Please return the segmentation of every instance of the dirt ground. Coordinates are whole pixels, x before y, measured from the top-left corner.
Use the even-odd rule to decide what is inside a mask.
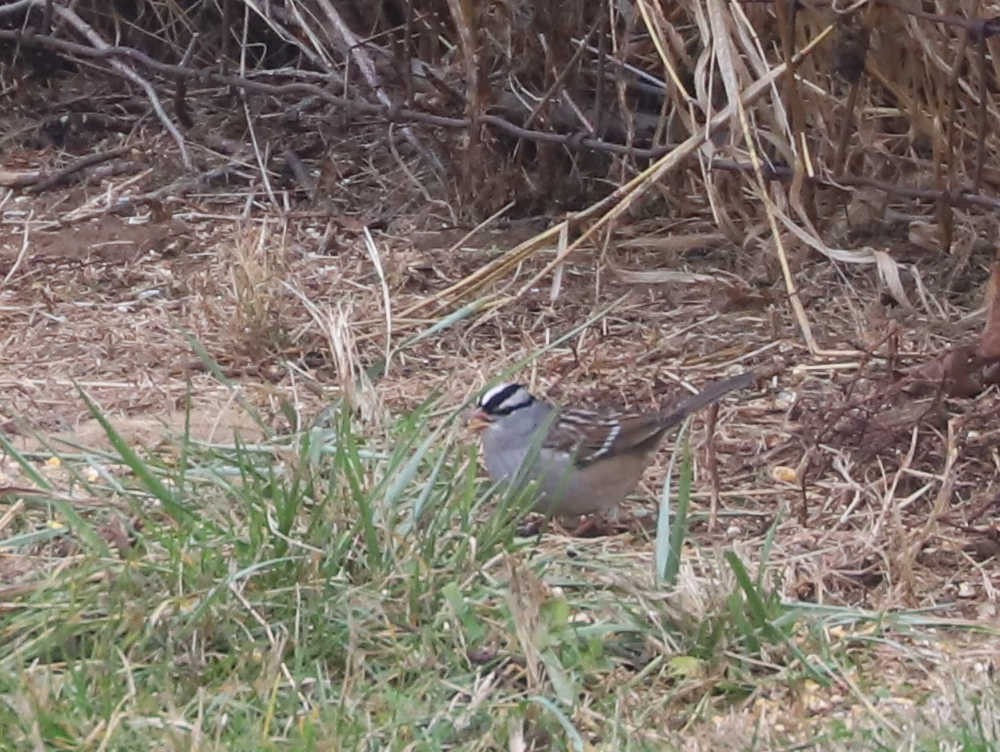
[[[359,396],[371,423],[414,407],[433,391],[458,404],[501,372],[607,306],[610,313],[518,374],[535,390],[556,399],[638,408],[667,404],[684,390],[749,366],[773,374],[750,393],[725,403],[708,440],[705,415],[695,421],[697,512],[718,507],[719,524],[697,523],[693,533],[700,541],[754,540],[781,518],[775,549],[790,597],[874,608],[932,606],[942,613],[976,619],[995,616],[998,579],[993,557],[1000,547],[1000,442],[997,388],[944,399],[930,372],[942,352],[980,336],[993,247],[989,223],[971,221],[954,255],[935,254],[898,224],[872,219],[859,240],[857,228],[829,227],[834,238],[885,247],[900,266],[910,305],[895,299],[872,265],[840,265],[802,249],[791,258],[796,288],[819,351],[810,353],[762,228],[749,231],[742,246],[718,232],[704,204],[685,215],[623,218],[605,247],[585,247],[566,260],[556,292],[551,276],[523,287],[554,255],[552,243],[538,251],[509,276],[484,288],[494,303],[441,334],[394,352],[385,374]],[[399,165],[385,155],[375,171],[345,139],[333,181],[313,199],[271,202],[263,190],[212,188],[122,211],[110,209],[109,198],[159,187],[174,173],[165,139],[151,136],[135,158],[145,172],[88,185],[6,195],[0,203],[0,426],[19,449],[45,457],[44,445],[99,447],[106,438],[76,390],[86,390],[133,444],[152,448],[182,431],[188,409],[193,437],[208,441],[258,438],[266,432],[244,409],[252,405],[269,431],[286,432],[306,424],[365,367],[470,299],[436,309],[427,301],[547,226],[552,218],[500,219],[469,235],[472,224],[455,224],[440,202],[424,202]],[[46,166],[55,158],[51,148],[25,149],[5,156],[5,168]],[[633,511],[648,514],[663,474],[666,447]],[[10,461],[1,469],[11,486],[24,483]]]

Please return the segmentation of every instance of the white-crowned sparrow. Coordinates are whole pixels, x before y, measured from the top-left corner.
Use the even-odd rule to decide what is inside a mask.
[[[730,391],[751,386],[755,379],[753,372],[748,371],[713,383],[667,410],[631,414],[560,407],[534,397],[521,384],[505,383],[492,388],[483,394],[470,422],[473,429],[482,431],[483,454],[489,475],[497,481],[538,482],[539,495],[533,509],[549,515],[572,516],[612,511],[637,484],[665,433],[695,411],[717,401]]]

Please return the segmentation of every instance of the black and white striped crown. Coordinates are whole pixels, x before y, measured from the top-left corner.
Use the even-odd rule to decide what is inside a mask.
[[[532,404],[536,400],[523,385],[515,383],[503,383],[488,390],[482,395],[479,401],[479,407],[488,415],[504,416],[510,414],[514,411]]]

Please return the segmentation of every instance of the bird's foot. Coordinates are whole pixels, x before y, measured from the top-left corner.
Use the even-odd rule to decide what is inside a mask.
[[[620,534],[629,530],[628,520],[617,519],[611,520],[599,514],[593,514],[582,518],[577,526],[569,533],[572,537],[591,538],[606,537]]]
[[[526,518],[519,523],[515,529],[515,534],[519,537],[532,537],[540,535],[544,530],[546,526],[547,518],[541,515],[537,515],[530,518]]]

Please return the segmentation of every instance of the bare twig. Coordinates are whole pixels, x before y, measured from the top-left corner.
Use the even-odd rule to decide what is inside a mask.
[[[62,183],[75,173],[88,167],[120,157],[128,153],[132,148],[127,146],[86,156],[77,160],[65,167],[48,174],[38,172],[37,179],[29,183],[22,183],[22,187],[27,185],[26,192],[39,193]]]
[[[391,111],[397,107],[378,79],[375,71],[375,67],[364,48],[329,0],[317,0],[318,4],[333,27],[345,42],[351,56],[359,68],[364,78],[384,107]],[[440,173],[445,169],[438,158],[424,146],[410,128],[404,126],[403,131],[404,136],[419,153]]]
[[[389,108],[338,95],[318,85],[302,82],[279,84],[266,83],[239,76],[223,76],[212,71],[186,68],[158,61],[133,48],[108,46],[98,49],[44,35],[0,29],[0,40],[7,39],[29,46],[42,47],[91,58],[128,58],[162,74],[178,78],[183,77],[238,88],[252,93],[276,96],[293,96],[308,95],[358,114],[381,115],[391,122],[417,122],[450,129],[468,129],[469,119],[462,117],[452,117],[406,108]],[[572,150],[589,150],[642,159],[658,159],[678,148],[675,144],[646,148],[626,145],[578,133],[564,134],[523,128],[500,116],[484,114],[479,121],[517,138],[542,143],[557,144]],[[805,175],[804,179],[826,187],[873,187],[892,195],[932,201],[944,200],[950,206],[1000,210],[1000,199],[969,191],[941,190],[918,188],[862,176],[839,175],[834,179]],[[791,180],[795,172],[787,166],[772,163],[761,165],[761,173],[771,180]],[[748,173],[754,169],[750,164],[724,159],[714,159],[709,166],[713,169]]]
[[[31,216],[30,213],[23,223],[23,231],[21,247],[13,264],[1,283],[6,286],[14,276],[26,256],[29,245],[29,241],[31,225]]]
[[[156,92],[152,85],[130,67],[115,58],[111,58],[111,65],[122,75],[140,86],[145,92],[157,116],[165,128],[177,144],[181,159],[186,169],[192,169],[193,165],[183,137],[165,112]],[[73,9],[58,5],[53,5],[54,11],[67,21],[97,49],[104,49],[110,47]]]

